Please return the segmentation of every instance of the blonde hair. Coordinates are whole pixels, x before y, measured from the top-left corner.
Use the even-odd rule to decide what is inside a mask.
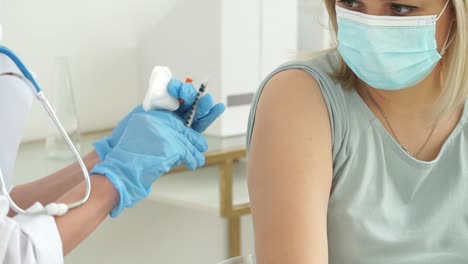
[[[443,82],[443,88],[434,114],[439,117],[446,115],[455,111],[463,104],[468,95],[468,5],[467,0],[451,0],[455,11],[456,20],[453,24],[452,32],[450,38],[454,40],[443,56],[441,73]],[[345,84],[344,87],[352,89],[358,85],[359,79],[346,64],[342,58],[340,58],[340,67],[334,75],[341,83]],[[324,0],[330,17],[330,21],[335,33],[338,29],[335,6],[335,0]]]

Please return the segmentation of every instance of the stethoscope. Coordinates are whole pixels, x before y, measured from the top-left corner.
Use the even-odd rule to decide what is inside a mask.
[[[79,153],[66,132],[52,107],[42,92],[42,90],[31,73],[17,56],[10,50],[0,44],[0,54],[3,54],[10,58],[18,68],[22,74],[11,72],[0,73],[0,76],[10,76],[18,78],[34,89],[36,93],[36,99],[40,101],[46,111],[53,121],[81,168],[84,176],[86,190],[84,196],[78,201],[70,204],[58,203],[51,203],[40,209],[33,209],[25,210],[19,207],[13,200],[10,195],[7,187],[4,181],[2,172],[0,167],[0,178],[1,190],[8,200],[12,209],[19,214],[34,215],[43,215],[60,216],[66,214],[69,210],[83,205],[89,198],[91,191],[90,177],[87,169]]]

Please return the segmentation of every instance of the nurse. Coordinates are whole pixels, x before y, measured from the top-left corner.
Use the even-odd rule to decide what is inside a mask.
[[[324,0],[337,36],[337,48],[309,60],[288,63],[275,70],[262,84],[252,107],[248,138],[249,150],[248,176],[258,264],[329,264],[395,263],[418,264],[468,262],[468,133],[466,100],[468,93],[468,0]]]
[[[12,203],[5,194],[0,195],[0,262],[5,264],[28,263],[48,264],[63,263],[63,257],[91,234],[107,216],[116,217],[126,208],[132,207],[150,194],[153,182],[173,168],[181,164],[191,169],[204,165],[205,160],[203,154],[207,149],[207,142],[201,133],[224,112],[224,104],[215,104],[211,95],[206,95],[200,99],[192,128],[185,127],[184,120],[196,98],[196,91],[191,83],[184,83],[172,78],[167,88],[170,95],[184,101],[178,110],[174,112],[159,110],[147,112],[143,111],[142,106],[138,106],[119,123],[110,136],[94,143],[95,150],[84,157],[81,164],[76,163],[35,182],[18,186],[7,192],[19,208],[28,208],[27,214],[18,214],[8,206]],[[0,93],[0,171],[7,186],[25,121],[31,105],[34,91],[26,83],[35,83],[34,78],[25,69],[21,70],[21,63],[11,58],[0,57]],[[72,204],[81,199],[88,183],[83,180],[83,170],[90,173],[91,191],[86,203],[64,213],[44,206],[52,203],[65,204]],[[5,54],[11,53],[8,49],[0,46]],[[42,213],[37,215],[29,215],[33,211]],[[50,216],[57,213],[62,216]]]

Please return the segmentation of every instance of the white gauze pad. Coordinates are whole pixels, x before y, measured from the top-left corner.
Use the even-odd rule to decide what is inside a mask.
[[[180,105],[178,99],[171,96],[168,91],[168,85],[172,77],[172,73],[168,67],[156,66],[153,70],[149,83],[149,87],[143,102],[143,109],[147,112],[153,110],[162,109],[172,111],[174,111],[178,109]]]

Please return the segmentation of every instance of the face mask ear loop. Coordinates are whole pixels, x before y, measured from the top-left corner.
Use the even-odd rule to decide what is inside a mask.
[[[449,40],[452,30],[454,21],[452,19],[450,26],[449,31],[447,35],[446,40],[445,39],[444,45],[440,53],[441,56],[443,56],[446,52],[449,47],[450,47],[453,42],[455,38],[455,36],[450,39],[450,42]]]
[[[450,0],[447,0],[447,1],[443,9],[439,15],[437,16],[436,20],[437,22],[440,18],[445,12],[445,11],[447,8],[450,2]]]

